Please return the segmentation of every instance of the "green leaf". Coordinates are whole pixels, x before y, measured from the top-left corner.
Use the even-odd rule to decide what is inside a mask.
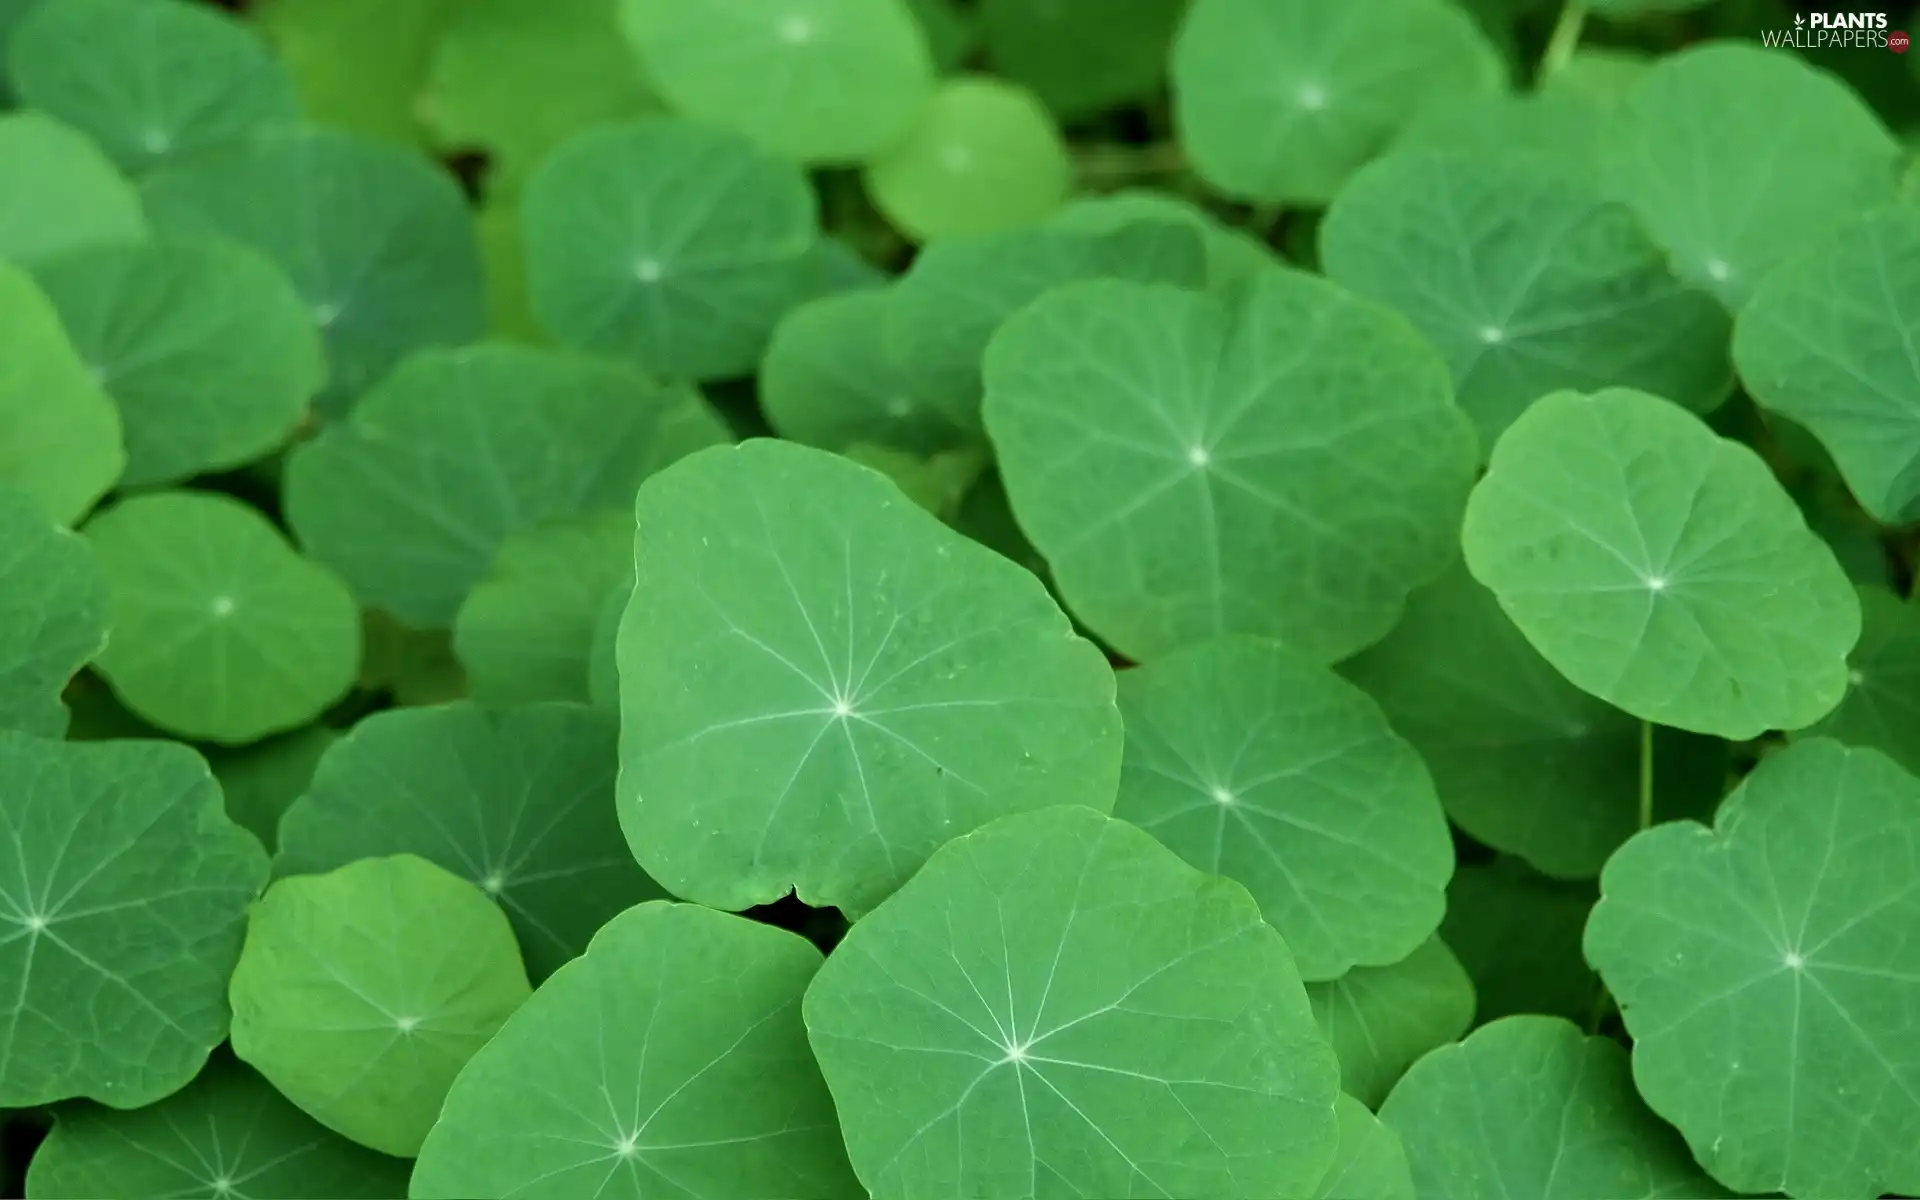
[[[1403,619],[1385,640],[1342,666],[1342,672],[1380,702],[1395,730],[1411,742],[1429,767],[1448,816],[1474,838],[1558,878],[1596,877],[1609,854],[1638,829],[1641,722],[1571,683],[1528,642],[1491,593],[1457,563],[1441,580],[1412,596]],[[1664,728],[1654,731],[1654,808],[1663,816],[1709,813],[1723,792],[1728,758],[1723,743]]]
[[[292,452],[287,467],[286,504],[290,526],[313,556],[338,570],[362,601],[422,630],[449,628],[470,590],[485,575],[508,536],[559,518],[626,509],[643,477],[694,449],[724,440],[724,426],[692,388],[660,385],[618,364],[560,352],[485,343],[459,351],[426,351],[412,357],[367,396],[352,415]]]
[[[1342,1094],[1336,1104],[1339,1142],[1334,1164],[1313,1194],[1314,1200],[1415,1200],[1415,1193],[1406,1154],[1397,1135],[1352,1095]]]
[[[806,903],[863,912],[900,886],[939,845],[1001,815],[1064,802],[1110,809],[1120,769],[1121,729],[1111,670],[1096,647],[1077,637],[1038,579],[943,526],[878,473],[836,456],[782,442],[760,440],[702,452],[662,473],[639,490],[636,553],[645,559],[619,634],[622,730],[621,821],[640,864],[677,896],[729,910],[767,903],[792,890]]]
[[[279,824],[285,812],[307,789],[320,759],[339,736],[329,727],[314,725],[238,750],[212,752],[208,760],[224,792],[226,811],[234,821],[255,835],[271,854],[277,849]]]
[[[1635,1092],[1625,1050],[1610,1040],[1584,1036],[1574,1025],[1556,1018],[1517,1015],[1485,1026],[1463,1042],[1437,1050],[1413,1066],[1380,1109],[1381,1120],[1401,1137],[1417,1193],[1424,1200],[1475,1200],[1492,1195],[1538,1197],[1542,1200],[1694,1200],[1725,1195],[1700,1173],[1678,1137],[1648,1112]]]
[[[1912,1036],[1912,1016],[1920,999],[1920,889],[1913,886],[1920,857],[1920,783],[1879,752],[1812,738],[1767,757],[1723,804],[1711,829],[1688,821],[1659,826],[1633,839],[1608,863],[1584,949],[1617,1000],[1634,1044],[1634,1079],[1650,1106],[1684,1133],[1696,1157],[1721,1182],[1744,1193],[1773,1192],[1846,1200],[1920,1190],[1920,1046]]]
[[[1469,976],[1444,942],[1431,937],[1400,962],[1378,967],[1356,967],[1333,981],[1307,985],[1318,1025],[1340,1059],[1343,1091],[1368,1107],[1378,1107],[1407,1068],[1429,1051],[1460,1038],[1474,1021],[1475,991]]]
[[[325,340],[331,372],[321,405],[328,416],[339,416],[408,352],[424,346],[464,343],[480,336],[485,326],[485,293],[472,217],[455,181],[435,165],[406,150],[323,127],[252,137],[163,167],[148,177],[142,194],[157,229],[187,235],[210,235],[240,242],[271,258],[290,278]]]
[[[1738,740],[1812,724],[1836,707],[1846,690],[1846,657],[1860,634],[1859,608],[1851,583],[1757,453],[1719,436],[1696,417],[1660,398],[1626,388],[1586,394],[1558,392],[1535,403],[1505,433],[1467,507],[1463,537],[1467,565],[1536,649],[1575,685],[1643,720]]]
[[[580,705],[538,704],[501,711],[460,703],[438,707],[388,711],[365,718],[326,752],[306,790],[282,819],[278,875],[325,873],[364,858],[409,854],[424,858],[474,884],[507,911],[532,979],[543,978],[583,950],[596,929],[627,906],[661,894],[622,846],[614,802],[618,726],[607,715]]]
[[[1048,222],[1054,228],[1092,234],[1112,234],[1136,223],[1170,223],[1186,227],[1201,235],[1205,259],[1205,283],[1221,290],[1262,273],[1280,263],[1279,256],[1265,243],[1240,228],[1228,224],[1194,202],[1173,195],[1142,189],[1124,189],[1103,195],[1076,198],[1057,211]]]
[[[510,1195],[531,1200],[565,1200],[586,1195],[612,1200],[671,1195],[694,1197],[851,1197],[861,1194],[846,1162],[833,1105],[810,1053],[800,1015],[800,997],[822,962],[819,952],[795,934],[691,905],[646,903],[619,915],[595,936],[585,955],[550,978],[463,1071],[418,1159],[410,1194],[418,1200]]]
[[[1397,136],[1388,158],[1405,150],[1463,156],[1475,162],[1497,157],[1524,179],[1537,180],[1540,171],[1551,171],[1567,179],[1554,192],[1584,196],[1595,208],[1608,197],[1593,198],[1591,192],[1608,190],[1604,160],[1604,140],[1613,109],[1601,99],[1564,88],[1525,93],[1494,92],[1458,95],[1424,108]],[[1636,227],[1632,244],[1650,244],[1650,239]],[[1503,198],[1490,196],[1485,202],[1498,207]]]
[[[854,926],[807,990],[803,1010],[810,1039],[833,1094],[854,1168],[876,1199],[983,1195],[1139,1197],[1304,1195],[1325,1175],[1336,1154],[1337,1063],[1320,1036],[1286,945],[1241,886],[1190,868],[1141,831],[1083,808],[1061,807],[1008,817],[942,847],[897,895]]]
[[[119,409],[128,461],[121,483],[128,486],[175,482],[200,473],[228,469],[261,457],[288,441],[326,380],[323,345],[299,296],[273,263],[240,245],[208,241],[107,246],[70,252],[43,261],[36,274],[78,353]],[[170,0],[142,0],[141,8]]]
[[[507,917],[478,888],[417,857],[402,855],[359,860],[329,873],[276,880],[253,908],[241,956],[230,985],[233,1050],[307,1114],[341,1135],[381,1152],[406,1157],[417,1153],[457,1073],[531,993]]]
[[[1200,175],[1213,187],[1239,200],[1318,206],[1331,198],[1348,176],[1379,152],[1421,111],[1452,96],[1496,91],[1504,82],[1504,65],[1467,13],[1443,0],[1380,0],[1364,5],[1328,4],[1321,0],[1194,0],[1173,46],[1171,64],[1174,112],[1182,141]]]
[[[620,704],[620,690],[618,670],[617,638],[632,591],[634,579],[630,576],[608,590],[601,603],[590,651],[588,688],[591,704],[596,708],[618,713]]]
[[[7,348],[0,356],[0,484],[25,492],[56,520],[68,525],[83,516],[119,479],[127,460],[117,411],[73,346],[50,299],[23,270],[0,260],[0,344]]]
[[[1741,43],[1706,43],[1664,57],[1641,76],[1612,125],[1607,157],[1616,188],[1667,252],[1679,278],[1713,293],[1737,311],[1769,270],[1804,242],[1807,232],[1824,228],[1837,217],[1894,200],[1901,148],[1870,108],[1839,79],[1806,63],[1790,52]]]
[[[1057,288],[1003,324],[987,351],[985,415],[1015,514],[1051,567],[1067,606],[1119,652],[1138,661],[1230,631],[1271,635],[1310,658],[1333,662],[1381,638],[1398,618],[1405,596],[1444,570],[1478,455],[1470,420],[1454,405],[1443,361],[1397,315],[1306,274],[1275,269],[1224,298],[1108,280]]]
[[[1369,698],[1336,675],[1266,639],[1232,635],[1170,653],[1120,675],[1119,700],[1126,727],[1125,758],[1115,815],[1146,830],[1196,868],[1243,883],[1284,938],[1307,981],[1333,980],[1357,966],[1384,966],[1402,960],[1434,932],[1444,909],[1444,888],[1454,866],[1451,835],[1425,766]]]
[[[1863,616],[1861,638],[1849,658],[1847,695],[1831,714],[1802,731],[1802,737],[1825,736],[1846,744],[1880,750],[1911,772],[1920,773],[1920,609],[1879,586],[1862,586],[1858,593]]]
[[[961,0],[905,0],[906,4],[922,27],[936,70],[943,74],[956,70],[978,50],[980,40],[977,14],[972,7],[961,7]]]
[[[1598,895],[1593,883],[1560,882],[1537,874],[1517,859],[1501,857],[1486,865],[1460,867],[1450,883],[1441,935],[1474,982],[1478,1020],[1487,1023],[1515,1013],[1539,1013],[1562,1016],[1582,1024],[1590,1023],[1602,993],[1601,984],[1582,956],[1581,943],[1585,922]]]
[[[886,475],[914,504],[950,524],[957,514],[965,495],[984,469],[984,455],[973,447],[942,452],[923,459],[888,447],[858,443],[847,448],[843,456]]]
[[[365,650],[359,683],[362,689],[388,693],[398,706],[429,706],[463,698],[468,694],[463,670],[454,655],[450,633],[445,630],[418,631],[402,625],[379,609],[363,611]]]
[[[964,76],[943,82],[905,135],[868,163],[864,175],[867,191],[877,209],[899,232],[916,241],[1000,232],[1036,223],[1064,203],[1073,185],[1073,167],[1063,136],[1041,102],[1024,88],[984,76]]]
[[[616,585],[634,577],[633,523],[630,513],[615,510],[548,524],[509,535],[488,571],[464,601],[454,621],[453,647],[465,671],[473,698],[486,704],[509,705],[548,700],[584,702],[588,699],[589,655],[606,594]]]
[[[60,251],[96,244],[145,240],[149,232],[139,195],[91,140],[67,125],[36,112],[0,113],[0,258],[27,266]]]
[[[1099,0],[980,0],[978,17],[988,56],[998,72],[1030,88],[1056,112],[1067,118],[1087,116],[1149,95],[1162,83],[1172,36],[1186,6],[1186,0],[1138,0],[1118,5]]]
[[[318,1196],[344,1200],[392,1200],[406,1192],[408,1163],[355,1146],[316,1124],[257,1075],[222,1050],[192,1083],[156,1104],[127,1112],[77,1103],[57,1110],[55,1127],[33,1157],[25,1179],[27,1196],[79,1200],[116,1200],[127,1197],[166,1196],[186,1200],[297,1200]]]
[[[1631,385],[1705,413],[1725,399],[1733,381],[1727,353],[1732,323],[1715,299],[1678,281],[1631,211],[1600,189],[1546,166],[1500,153],[1400,151],[1363,168],[1341,189],[1320,228],[1320,258],[1329,279],[1402,312],[1448,361],[1458,402],[1474,419],[1486,448],[1534,400],[1555,391]]]
[[[240,952],[248,905],[266,882],[267,859],[256,841],[224,816],[219,789],[200,756],[184,746],[147,740],[76,745],[0,731],[0,816],[11,851],[0,859],[0,994],[9,998],[0,1007],[0,1105],[19,1109],[82,1096],[122,1110],[153,1104],[189,1083],[227,1032],[226,981]]]
[[[800,168],[757,149],[742,136],[684,121],[649,119],[594,128],[569,139],[542,161],[527,183],[522,209],[531,308],[544,329],[561,343],[631,359],[655,375],[693,379],[724,378],[752,371],[782,313],[810,296],[818,231],[817,202]]]
[[[106,645],[110,602],[106,578],[88,545],[51,519],[25,493],[0,485],[0,728],[59,738],[67,732],[68,712],[60,697],[71,678]]]
[[[262,26],[295,83],[305,116],[312,121],[389,141],[408,143],[419,135],[418,108],[436,43],[452,20],[472,0],[253,0],[249,14]]]
[[[191,154],[254,131],[292,125],[299,116],[291,82],[255,32],[219,10],[178,0],[62,0],[41,6],[15,29],[8,56],[14,84],[23,101],[85,133],[125,171],[135,175],[164,160]]]
[[[85,531],[112,588],[114,609],[113,636],[98,658],[97,667],[133,713],[172,733],[227,744],[245,743],[310,722],[351,687],[358,672],[362,647],[359,613],[348,590],[333,574],[297,554],[274,526],[255,510],[219,493],[182,491],[143,494],[121,502],[89,521]]]
[[[1831,455],[1859,504],[1883,524],[1903,524],[1920,518],[1920,420],[1920,360],[1907,350],[1920,331],[1920,211],[1904,207],[1875,212],[1822,233],[1806,251],[1784,262],[1757,287],[1735,326],[1734,355],[1742,380],[1758,403],[1808,428]]]
[[[773,154],[810,163],[856,164],[898,142],[933,93],[934,69],[926,35],[909,7],[899,0],[620,0],[621,23],[656,89],[669,105],[690,118],[739,132]]]

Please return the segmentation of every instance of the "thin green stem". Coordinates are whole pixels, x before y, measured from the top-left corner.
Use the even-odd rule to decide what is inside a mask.
[[[1540,64],[1539,78],[1544,80],[1564,67],[1575,51],[1579,43],[1587,14],[1587,0],[1565,0],[1557,21],[1551,33]]]
[[[1638,828],[1644,831],[1653,825],[1654,782],[1653,723],[1643,720],[1640,735]]]

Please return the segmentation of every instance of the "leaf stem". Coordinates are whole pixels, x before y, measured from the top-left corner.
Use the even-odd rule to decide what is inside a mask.
[[[1643,830],[1650,828],[1653,823],[1654,778],[1653,737],[1653,724],[1649,721],[1642,721],[1640,735],[1638,829]]]
[[[1587,0],[1565,0],[1557,21],[1551,33],[1540,64],[1538,77],[1543,80],[1564,67],[1578,46],[1588,11]]]

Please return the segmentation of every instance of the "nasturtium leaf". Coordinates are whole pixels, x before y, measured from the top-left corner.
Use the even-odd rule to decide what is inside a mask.
[[[1040,101],[1022,87],[983,76],[964,76],[943,82],[904,137],[866,165],[866,187],[877,209],[902,233],[916,241],[999,232],[1031,224],[1053,212],[1066,200],[1073,183],[1073,165],[1061,133]]]
[[[351,687],[358,672],[362,647],[359,611],[345,585],[332,573],[297,554],[264,516],[238,501],[214,492],[143,493],[121,502],[89,521],[84,532],[109,580],[113,596],[113,633],[96,665],[131,711],[170,733],[226,744],[245,743],[310,722]]]
[[[967,442],[975,427],[957,411],[961,406],[937,392],[941,376],[927,372],[903,353],[902,338],[888,335],[897,309],[894,288],[855,290],[819,298],[790,311],[775,330],[759,375],[759,397],[771,425],[784,438],[838,452],[861,441],[928,454]]]
[[[1695,45],[1659,60],[1637,81],[1611,127],[1607,151],[1609,171],[1618,194],[1633,206],[1682,279],[1716,294],[1731,309],[1739,309],[1769,269],[1837,219],[1895,199],[1901,147],[1870,108],[1839,79],[1789,51],[1725,42]]]
[[[0,104],[10,105],[14,100],[9,73],[6,64],[8,47],[14,31],[22,20],[45,0],[0,0]]]
[[[328,415],[339,415],[408,352],[424,346],[459,344],[479,337],[485,327],[485,291],[472,217],[454,179],[416,152],[334,130],[318,127],[255,135],[161,167],[148,177],[142,191],[155,227],[164,232],[222,237],[250,246],[274,261],[294,284],[326,342],[330,369],[323,405]]]
[[[981,424],[982,362],[988,343],[1004,321],[1049,290],[1074,281],[1109,278],[1197,287],[1205,283],[1208,266],[1202,237],[1185,223],[1154,219],[1126,223],[1109,231],[1082,231],[1043,227],[938,241],[922,249],[893,292],[885,336],[893,341],[892,351],[932,405],[976,439],[985,439]]]
[[[307,789],[283,818],[276,870],[281,876],[329,871],[364,858],[410,853],[465,878],[499,903],[513,924],[530,977],[541,979],[583,950],[594,932],[616,912],[661,894],[633,862],[622,841],[614,804],[618,731],[609,715],[582,705],[540,704],[495,711],[464,702],[438,707],[387,711],[365,718],[324,754]]]
[[[1331,982],[1309,983],[1307,990],[1319,1026],[1340,1059],[1343,1091],[1369,1107],[1378,1107],[1407,1068],[1427,1052],[1461,1037],[1474,1021],[1475,989],[1463,966],[1439,938],[1431,938],[1398,963],[1377,967],[1356,967]]]
[[[295,83],[304,114],[311,121],[403,144],[416,140],[420,132],[417,112],[436,44],[451,21],[472,0],[252,0],[249,15],[262,26]]]
[[[643,484],[637,502],[637,581],[618,639],[622,727],[621,822],[640,864],[675,895],[719,908],[742,909],[794,892],[809,904],[864,912],[900,886],[939,845],[1001,815],[1062,803],[1110,809],[1120,769],[1121,729],[1111,670],[1098,648],[1077,636],[1039,579],[942,525],[879,473],[840,457],[785,442],[757,440],[696,454]]]
[[[978,18],[987,55],[998,72],[1030,88],[1056,112],[1067,118],[1084,116],[1152,93],[1163,80],[1169,46],[1188,0],[1132,0],[1118,4],[1104,0],[980,0]]]
[[[936,70],[942,73],[956,71],[979,47],[978,13],[971,7],[962,7],[962,0],[906,0],[906,4],[922,28]]]
[[[1452,839],[1430,777],[1417,752],[1394,733],[1375,702],[1326,667],[1310,662],[1267,639],[1242,635],[1218,638],[1160,656],[1120,675],[1118,694],[1126,729],[1125,756],[1115,814],[1145,830],[1197,868],[1244,884],[1289,946],[1306,981],[1333,980],[1354,967],[1398,963],[1431,936],[1440,921],[1454,860]]]
[[[1460,95],[1424,108],[1396,137],[1389,154],[1412,150],[1464,155],[1477,159],[1492,157],[1573,178],[1564,187],[1579,193],[1572,180],[1584,181],[1588,188],[1605,188],[1604,141],[1611,110],[1599,99],[1563,91],[1521,93],[1501,92]]]
[[[243,246],[218,241],[154,242],[74,250],[43,261],[35,276],[58,312],[76,351],[119,409],[127,460],[121,484],[131,486],[178,481],[203,472],[227,469],[263,456],[289,439],[326,381],[323,347],[300,297],[273,263]],[[140,0],[136,8],[173,0]]]
[[[1636,1093],[1625,1050],[1611,1040],[1585,1036],[1572,1024],[1553,1017],[1515,1016],[1486,1025],[1461,1043],[1438,1049],[1410,1068],[1380,1110],[1381,1121],[1400,1136],[1421,1200],[1480,1200],[1493,1195],[1561,1200],[1700,1200],[1725,1194],[1700,1172],[1680,1138],[1651,1114]]]
[[[1885,753],[1911,772],[1920,774],[1920,607],[1877,585],[1858,589],[1863,617],[1861,638],[1849,659],[1848,690],[1840,705],[1825,718],[1801,732],[1804,736],[1826,736],[1848,745],[1870,747]]]
[[[258,843],[222,813],[220,792],[202,758],[185,746],[151,740],[80,745],[0,731],[0,818],[10,853],[0,853],[0,1073],[0,1106],[28,1107],[81,1096],[122,1110],[151,1104],[187,1085],[228,1031],[225,983],[238,957],[249,905],[267,880],[267,861]]]
[[[1175,115],[1181,139],[1203,179],[1235,198],[1274,203],[1319,204],[1328,201],[1349,175],[1384,148],[1401,128],[1425,108],[1455,95],[1496,91],[1504,82],[1505,66],[1468,14],[1445,0],[1379,0],[1366,4],[1331,4],[1321,0],[1194,0],[1173,45],[1171,67]]]
[[[793,933],[691,905],[646,903],[618,915],[596,934],[585,955],[550,978],[463,1071],[420,1155],[409,1194],[417,1200],[509,1195],[529,1200],[632,1200],[669,1196],[743,1200],[804,1196],[835,1200],[861,1194],[845,1158],[833,1104],[807,1044],[800,999],[822,963],[819,951]]]
[[[78,520],[119,479],[126,462],[120,421],[112,401],[99,385],[69,339],[50,299],[22,269],[0,260],[0,390],[0,484],[28,494],[50,516],[64,524]]]
[[[624,508],[548,523],[507,536],[491,567],[462,604],[454,623],[453,647],[464,668],[471,696],[484,704],[507,705],[547,700],[584,702],[588,699],[589,657],[607,590],[634,575],[633,516]]]
[[[1065,602],[1101,639],[1139,661],[1230,631],[1272,635],[1311,659],[1336,661],[1381,638],[1397,619],[1407,593],[1438,576],[1455,554],[1453,540],[1479,456],[1470,420],[1453,402],[1445,363],[1398,315],[1305,273],[1274,269],[1223,297],[1114,280],[1058,287],[1001,325],[986,354],[986,422],[1019,523],[1051,566]]]
[[[969,1195],[1145,1197],[1305,1195],[1326,1174],[1336,1151],[1337,1062],[1318,1032],[1288,947],[1240,885],[1193,869],[1135,827],[1084,808],[1065,806],[1007,817],[948,843],[891,899],[852,927],[807,991],[803,1010],[811,1043],[835,1098],[853,1167],[876,1199]]]
[[[450,632],[443,629],[420,631],[404,626],[379,609],[368,609],[363,614],[365,649],[359,684],[365,690],[388,693],[396,704],[405,707],[435,705],[467,697],[465,674],[454,654]]]
[[[618,634],[633,587],[633,577],[628,577],[609,589],[603,598],[596,622],[588,667],[588,686],[590,701],[594,707],[617,712],[620,704],[620,695],[617,648]]]
[[[1057,211],[1047,223],[1054,228],[1094,234],[1111,234],[1136,223],[1170,223],[1184,226],[1201,235],[1205,258],[1205,282],[1212,287],[1225,287],[1259,274],[1279,263],[1278,255],[1262,241],[1242,229],[1229,225],[1195,203],[1176,196],[1143,189],[1124,189],[1117,192],[1074,199]]]
[[[27,104],[84,132],[124,170],[136,174],[171,156],[189,154],[256,130],[293,125],[299,118],[292,84],[256,32],[213,7],[179,0],[62,0],[43,5],[15,30],[8,54],[14,86]]]
[[[1583,1025],[1591,1022],[1605,989],[1582,956],[1581,943],[1585,922],[1598,895],[1594,884],[1557,881],[1531,870],[1518,858],[1501,857],[1488,864],[1459,867],[1450,883],[1441,936],[1473,981],[1477,1018],[1484,1023],[1521,1012],[1560,1015]]]
[[[1678,281],[1631,211],[1600,189],[1542,164],[1493,153],[1411,150],[1392,153],[1362,169],[1341,189],[1320,227],[1320,261],[1330,280],[1400,311],[1447,358],[1459,404],[1475,419],[1485,450],[1531,402],[1558,389],[1585,390],[1617,385],[1640,388],[1704,413],[1718,405],[1731,390],[1730,319],[1715,298]]]
[[[1507,429],[1468,505],[1462,536],[1467,565],[1539,653],[1575,685],[1641,719],[1736,740],[1810,725],[1838,706],[1847,685],[1846,657],[1860,634],[1860,609],[1851,583],[1761,458],[1666,400],[1628,388],[1589,393],[1559,392],[1537,401]]]
[[[1762,281],[1737,320],[1733,352],[1742,379],[1757,402],[1807,428],[1828,451],[1860,505],[1883,524],[1906,524],[1920,516],[1920,362],[1909,350],[1920,330],[1920,209],[1903,207],[1880,210],[1822,233],[1805,252],[1788,259]]]
[[[416,1155],[458,1072],[531,992],[506,916],[476,887],[415,856],[358,859],[327,874],[285,877],[272,884],[254,906],[230,989],[233,1050],[290,1100],[323,1125],[369,1148],[404,1157]]]
[[[0,728],[59,738],[67,732],[68,712],[60,697],[72,677],[106,645],[110,601],[107,580],[88,545],[51,519],[29,495],[0,485]]]
[[[811,294],[815,246],[819,238],[817,202],[801,169],[756,148],[740,135],[680,120],[657,118],[595,127],[570,138],[544,159],[528,181],[521,205],[531,307],[544,329],[562,343],[631,359],[657,376],[708,379],[746,374],[756,366],[779,317]]]
[[[1313,1200],[1415,1200],[1415,1193],[1406,1154],[1397,1135],[1354,1096],[1344,1093],[1336,1102],[1339,1141],[1334,1164],[1312,1194]]]
[[[1615,109],[1622,105],[1632,89],[1656,60],[1655,56],[1644,51],[1612,46],[1590,46],[1575,51],[1559,69],[1538,82],[1538,94],[1547,97],[1570,97],[1593,100]]]
[[[257,837],[271,855],[278,846],[278,827],[284,813],[307,789],[319,761],[339,735],[327,726],[313,725],[240,749],[210,753],[209,762],[223,792],[228,816]]]
[[[1641,722],[1574,685],[1535,650],[1492,595],[1458,562],[1438,582],[1414,594],[1403,618],[1385,640],[1342,665],[1341,672],[1379,702],[1396,731],[1414,745],[1431,771],[1442,804],[1456,825],[1490,847],[1516,855],[1549,875],[1566,878],[1596,877],[1608,855],[1638,829]],[[1654,807],[1661,816],[1709,814],[1723,792],[1727,764],[1724,743],[1663,727],[1654,731]]]
[[[1601,879],[1602,896],[1588,923],[1584,950],[1617,1000],[1634,1045],[1634,1080],[1651,1107],[1683,1132],[1700,1162],[1721,1182],[1738,1190],[1847,1200],[1920,1190],[1920,1042],[1913,1037],[1920,983],[1920,782],[1879,752],[1811,738],[1765,758],[1723,805],[1712,827],[1675,822],[1643,832],[1614,855]]]
[[[964,448],[943,452],[922,458],[889,447],[857,442],[843,452],[845,457],[882,473],[918,506],[949,523],[957,514],[966,494],[985,468],[985,455],[976,448]]]
[[[642,478],[694,449],[725,440],[725,428],[693,388],[658,384],[618,363],[563,352],[485,343],[457,351],[417,353],[364,398],[350,417],[293,451],[287,466],[286,503],[291,528],[315,557],[339,570],[362,601],[422,630],[449,628],[469,591],[485,575],[508,536],[559,518],[627,509]]]
[[[107,1200],[164,1196],[182,1200],[392,1200],[405,1194],[409,1165],[402,1160],[369,1151],[319,1126],[251,1070],[221,1050],[191,1084],[155,1104],[124,1112],[76,1102],[55,1110],[55,1126],[28,1166],[25,1195],[36,1200]]]
[[[847,164],[862,161],[898,142],[933,94],[934,68],[926,36],[905,0],[620,0],[621,22],[655,89],[671,107],[691,118],[736,131],[776,155],[807,162]]]
[[[31,265],[51,254],[87,245],[144,240],[149,234],[139,195],[93,142],[78,131],[43,114],[30,112],[0,113],[0,259]]]

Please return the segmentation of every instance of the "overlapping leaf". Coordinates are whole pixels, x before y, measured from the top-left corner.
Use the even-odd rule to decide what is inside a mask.
[[[1056,112],[1069,119],[1149,95],[1163,79],[1171,39],[1185,7],[1185,0],[1142,0],[1118,6],[1098,0],[1060,0],[1056,3],[1034,3],[1029,0],[982,0],[978,17],[987,54],[997,71],[1028,86]]]
[[[1335,1163],[1312,1194],[1314,1200],[1414,1200],[1415,1193],[1406,1155],[1396,1134],[1353,1096],[1344,1094],[1336,1102],[1339,1137]]]
[[[1450,882],[1441,936],[1471,977],[1475,991],[1477,1019],[1484,1023],[1521,1012],[1557,1015],[1583,1025],[1592,1024],[1596,1009],[1603,1009],[1604,989],[1583,956],[1580,945],[1586,921],[1598,895],[1594,884],[1557,881],[1538,874],[1516,858],[1501,857],[1488,864],[1461,867]]]
[[[1461,965],[1441,939],[1430,938],[1400,962],[1378,967],[1355,967],[1331,982],[1310,983],[1307,990],[1319,1026],[1340,1059],[1343,1091],[1368,1107],[1378,1107],[1407,1068],[1428,1052],[1459,1038],[1474,1021],[1475,988]]]
[[[111,162],[84,134],[43,114],[31,111],[0,114],[0,258],[30,265],[51,254],[88,245],[143,240],[149,233],[139,194],[116,170]]]
[[[88,545],[48,518],[30,496],[10,488],[0,487],[0,728],[53,737],[65,735],[69,715],[60,695],[70,680],[106,643],[110,599],[106,578]]]
[[[72,345],[51,302],[24,271],[0,260],[0,341],[7,349],[0,357],[0,483],[29,495],[47,513],[64,524],[77,520],[118,480],[127,462],[118,413]]]
[[[1831,714],[1802,732],[1804,736],[1825,736],[1849,745],[1869,747],[1882,751],[1911,772],[1920,772],[1920,608],[1877,585],[1858,590],[1863,616],[1862,636],[1849,659],[1847,696]]]

